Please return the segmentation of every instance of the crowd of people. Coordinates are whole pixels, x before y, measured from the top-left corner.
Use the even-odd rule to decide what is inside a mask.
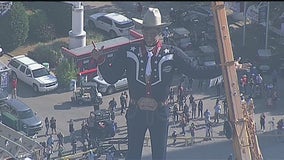
[[[68,123],[68,128],[70,135],[65,137],[61,132],[57,132],[56,127],[56,119],[52,116],[50,120],[47,116],[44,121],[45,131],[45,135],[47,138],[46,142],[41,142],[44,148],[44,153],[46,160],[51,159],[51,155],[57,152],[57,157],[62,157],[64,149],[64,143],[70,142],[71,150],[71,154],[76,154],[79,147],[80,146],[81,151],[85,152],[89,150],[90,152],[84,156],[96,158],[97,154],[91,150],[100,147],[100,141],[105,137],[110,137],[114,136],[113,132],[117,132],[117,124],[115,121],[115,112],[119,111],[121,115],[124,113],[127,106],[128,95],[126,91],[121,93],[119,106],[114,97],[110,100],[108,109],[110,113],[110,116],[108,120],[100,122],[96,120],[96,116],[95,112],[99,112],[98,110],[91,112],[89,117],[82,121],[81,128],[76,130],[74,127],[74,121],[72,118]],[[113,151],[107,156],[111,157],[113,155]],[[103,130],[98,131],[97,127]],[[110,133],[113,135],[106,135]],[[108,126],[112,124],[114,126]],[[70,152],[69,150],[65,152]],[[80,144],[77,143],[80,142]]]
[[[212,135],[212,131],[213,127],[220,123],[220,119],[224,121],[228,120],[228,106],[226,98],[220,99],[223,95],[218,95],[215,105],[212,105],[212,109],[206,109],[204,112],[203,108],[207,108],[211,106],[204,106],[204,102],[207,99],[196,99],[192,93],[192,87],[190,87],[190,90],[183,85],[184,81],[182,77],[180,83],[174,91],[174,88],[170,88],[168,100],[171,105],[172,117],[173,122],[178,125],[181,129],[180,135],[184,136],[186,133],[186,128],[188,125],[188,132],[190,132],[192,137],[193,137],[190,120],[193,124],[197,122],[199,123],[199,127],[194,127],[197,129],[205,128],[205,139],[211,139]],[[239,85],[241,94],[241,100],[249,105],[248,109],[250,113],[254,113],[254,108],[250,108],[253,99],[264,98],[268,108],[273,108],[277,107],[277,102],[279,98],[277,86],[278,73],[276,69],[271,72],[271,79],[264,79],[261,72],[254,67],[249,70],[240,73]],[[259,120],[260,126],[260,131],[264,133],[266,124],[269,123],[270,129],[271,131],[274,126],[274,118],[268,122],[267,123],[266,118],[265,113],[261,113]],[[283,124],[283,120],[281,118],[277,123],[277,128],[279,133],[282,133]],[[178,135],[175,130],[172,134],[172,137],[175,137],[173,143],[174,145],[176,142],[176,138]],[[204,123],[200,123],[199,120],[201,120],[204,119]],[[215,111],[212,115],[210,111]]]

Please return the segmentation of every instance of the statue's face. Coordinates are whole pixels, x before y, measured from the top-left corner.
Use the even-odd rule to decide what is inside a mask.
[[[160,36],[161,29],[157,27],[142,27],[142,33],[144,37],[145,42],[147,46],[152,46],[159,40]]]

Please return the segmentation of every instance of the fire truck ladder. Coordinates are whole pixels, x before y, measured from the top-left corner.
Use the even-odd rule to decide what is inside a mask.
[[[213,1],[212,4],[212,8],[214,19],[215,28],[222,67],[222,73],[224,81],[224,85],[229,109],[229,122],[231,125],[234,152],[237,160],[262,160],[263,158],[260,150],[258,145],[258,141],[256,135],[254,122],[252,116],[249,116],[247,110],[247,104],[242,104],[241,101],[239,88],[234,57],[233,56],[228,24],[226,14],[224,3],[223,1]]]

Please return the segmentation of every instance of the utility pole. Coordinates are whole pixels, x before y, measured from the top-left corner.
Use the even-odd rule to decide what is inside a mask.
[[[229,122],[231,126],[232,135],[234,152],[237,160],[263,160],[262,155],[258,146],[258,141],[255,132],[255,128],[253,119],[249,116],[247,107],[246,102],[241,102],[240,92],[238,83],[238,79],[236,71],[235,61],[233,55],[228,25],[226,13],[224,3],[223,1],[212,1],[212,9],[214,18],[215,28],[220,57],[222,68],[222,73],[224,81],[225,91],[228,105],[229,109]],[[249,115],[253,115],[253,111],[252,113]]]

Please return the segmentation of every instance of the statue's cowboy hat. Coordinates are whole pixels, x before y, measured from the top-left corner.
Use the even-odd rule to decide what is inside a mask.
[[[132,18],[133,20],[143,27],[143,26],[146,27],[160,27],[162,28],[170,25],[172,23],[163,23],[161,22],[162,20],[160,12],[158,8],[148,8],[148,9],[144,16],[143,21],[142,19]]]

